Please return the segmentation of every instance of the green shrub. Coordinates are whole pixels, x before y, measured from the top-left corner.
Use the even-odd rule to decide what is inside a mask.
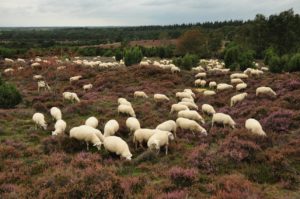
[[[240,70],[244,71],[245,70],[248,68],[252,68],[253,66],[254,56],[254,52],[251,50],[247,50],[240,54],[239,59]]]
[[[296,53],[298,54],[293,55],[289,62],[288,63],[286,69],[286,71],[291,72],[300,71],[300,53]]]
[[[1,80],[1,76],[0,79],[0,108],[12,108],[18,104],[22,101],[22,99],[21,95],[14,85],[8,84],[9,83],[5,83]]]
[[[125,52],[124,59],[126,67],[127,66],[129,66],[140,63],[141,59],[142,61],[143,55],[141,49],[137,47],[135,47],[133,48],[127,49]]]
[[[123,52],[119,49],[117,49],[115,53],[116,62],[117,61],[121,61],[119,60],[123,59]]]
[[[281,65],[281,59],[276,55],[273,56],[268,60],[270,72],[274,73],[278,73],[282,72],[282,68],[283,69]]]
[[[225,50],[224,61],[226,66],[230,68],[231,68],[231,65],[235,64],[233,63],[238,63],[240,51],[240,48],[238,46],[235,46],[231,47]]]
[[[193,67],[197,66],[197,65],[199,61],[199,59],[197,55],[189,54],[187,54],[183,57],[175,58],[173,61],[173,63],[181,68],[186,70],[190,70]]]
[[[282,68],[283,68],[283,70],[287,71],[288,69],[288,65],[291,57],[289,56],[291,55],[285,54],[287,55],[283,55],[280,60]]]
[[[270,47],[271,48],[269,48],[266,50],[265,51],[264,64],[268,65],[271,63],[269,63],[272,57],[276,55],[277,55],[274,49]]]

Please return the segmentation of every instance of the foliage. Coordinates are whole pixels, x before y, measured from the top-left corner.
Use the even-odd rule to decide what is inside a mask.
[[[196,180],[197,176],[197,170],[195,169],[186,169],[179,167],[173,167],[172,169],[171,167],[169,174],[172,181],[176,186],[184,187],[192,185],[195,180]]]
[[[142,61],[143,55],[141,49],[138,47],[133,47],[135,48],[126,49],[124,55],[124,59],[126,67],[127,66],[129,66],[140,63],[141,59]]]
[[[21,95],[14,85],[7,83],[3,82],[3,80],[1,80],[1,75],[0,78],[0,108],[12,108],[14,107],[22,101],[22,97]]]
[[[123,59],[123,54],[122,50],[118,49],[117,49],[115,53],[115,57],[116,61],[121,61],[119,60]]]
[[[197,66],[199,59],[197,55],[190,54],[186,54],[185,56],[173,59],[173,63],[177,66],[178,66],[183,69],[187,70],[191,70],[191,68]]]
[[[282,72],[283,68],[281,64],[281,60],[279,56],[275,55],[271,56],[273,57],[267,58],[269,59],[268,61],[270,72],[274,73],[278,73]]]
[[[272,113],[267,117],[262,120],[262,124],[264,127],[266,131],[272,131],[278,133],[284,132],[288,132],[293,122],[293,112],[289,110],[283,109],[281,109],[277,111]]]
[[[296,53],[298,54],[295,54],[292,56],[285,69],[286,71],[291,72],[300,71],[300,53]]]
[[[225,52],[224,58],[225,66],[229,68],[233,71],[238,69],[240,70],[244,70],[247,68],[252,68],[253,66],[254,57],[254,53],[252,50],[244,49],[239,46],[235,44],[231,44],[226,47]]]

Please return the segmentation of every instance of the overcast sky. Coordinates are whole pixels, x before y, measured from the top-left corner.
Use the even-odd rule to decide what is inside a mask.
[[[292,8],[296,13],[300,13],[300,0],[126,0],[33,0],[0,0],[0,26],[120,26],[143,25],[158,25],[182,23],[237,19],[253,19],[258,12],[267,16],[273,14]]]

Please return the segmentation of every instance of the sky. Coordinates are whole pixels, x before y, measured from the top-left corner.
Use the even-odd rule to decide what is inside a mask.
[[[121,0],[0,0],[0,27],[23,26],[21,27],[34,26],[125,26],[148,25],[162,25],[188,23],[212,21],[220,21],[234,19],[242,20],[253,19],[257,13],[263,14],[267,16],[280,13],[282,11],[293,8],[295,13],[300,13],[300,0],[208,0],[127,0],[129,1]]]

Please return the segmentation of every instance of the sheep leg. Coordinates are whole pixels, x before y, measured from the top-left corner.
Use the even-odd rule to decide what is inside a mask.
[[[168,145],[166,145],[166,155],[168,155]]]
[[[89,144],[90,143],[86,142],[87,148],[88,151],[89,149]]]
[[[135,148],[137,151],[137,147],[138,143],[136,141],[135,143]]]
[[[140,142],[140,146],[143,150],[144,148],[144,147],[142,143],[143,142]]]

